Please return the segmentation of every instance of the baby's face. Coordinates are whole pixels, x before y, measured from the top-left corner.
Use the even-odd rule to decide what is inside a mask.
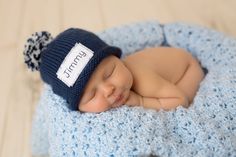
[[[129,93],[133,83],[133,78],[131,73],[120,59],[114,56],[110,56],[106,58],[102,60],[102,61],[97,67],[90,78],[85,88],[77,108],[81,111],[86,112],[102,112],[110,109],[116,107],[118,107],[124,104],[129,96]]]

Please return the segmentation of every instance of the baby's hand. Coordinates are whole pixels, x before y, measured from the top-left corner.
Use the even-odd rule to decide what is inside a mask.
[[[130,94],[125,104],[129,106],[138,106],[142,104],[142,96],[136,93],[131,90],[130,93]]]

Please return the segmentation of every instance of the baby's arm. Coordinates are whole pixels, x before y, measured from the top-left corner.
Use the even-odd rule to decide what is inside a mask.
[[[180,105],[183,105],[184,107],[188,107],[189,103],[187,98],[181,90],[177,88],[178,87],[159,76],[156,76],[154,79],[153,76],[151,81],[149,82],[153,84],[151,88],[148,84],[149,89],[143,89],[141,93],[139,91],[139,94],[135,92],[131,91],[130,96],[127,101],[126,104],[131,106],[140,105],[146,108],[156,109],[157,110],[161,109],[168,110],[173,109]]]
[[[132,106],[139,106],[139,105],[144,107],[145,108],[155,109],[158,110],[162,109],[167,110],[173,109],[180,105],[183,105],[184,107],[188,107],[188,102],[187,98],[183,96],[183,97],[164,98],[160,98],[146,97],[140,95],[132,91],[129,98],[126,103],[127,105]]]
[[[173,89],[176,87],[168,87],[162,91],[163,93],[163,97],[155,98],[156,97],[144,97],[140,95],[142,99],[141,105],[146,108],[150,108],[159,110],[160,109],[168,110],[173,109],[180,105],[185,106],[183,107],[188,107],[189,104],[186,96],[185,96],[177,89]],[[167,94],[166,96],[168,97],[164,97],[165,95],[165,92],[170,92],[170,90],[171,90],[173,94],[177,94],[174,96],[170,96],[169,98]],[[165,90],[167,91],[164,91]],[[175,92],[177,93],[174,93]]]

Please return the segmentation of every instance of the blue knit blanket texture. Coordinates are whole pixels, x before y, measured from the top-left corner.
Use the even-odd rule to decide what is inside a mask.
[[[109,44],[120,47],[123,51],[123,57],[130,54],[148,47],[168,46],[182,48],[188,51],[200,61],[202,67],[206,68],[208,72],[201,83],[193,102],[189,108],[184,108],[180,106],[170,111],[146,109],[141,107],[132,107],[124,106],[100,113],[82,113],[78,111],[72,111],[68,109],[68,105],[65,100],[53,93],[51,87],[45,84],[33,118],[31,141],[33,154],[38,155],[44,155],[48,154],[52,157],[118,157],[141,156],[182,157],[190,156],[209,157],[236,157],[236,39],[217,31],[201,26],[178,22],[174,23],[161,24],[157,21],[144,21],[142,22],[129,24],[107,29],[97,35]]]

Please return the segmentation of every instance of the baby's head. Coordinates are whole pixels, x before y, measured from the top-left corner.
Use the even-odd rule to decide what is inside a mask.
[[[81,111],[88,112],[100,112],[108,110],[112,108],[121,106],[125,103],[129,95],[130,90],[133,83],[133,78],[131,73],[126,67],[120,59],[112,55],[111,55],[102,60],[102,61],[97,67],[93,73],[86,86],[79,103],[77,108]]]
[[[33,70],[39,70],[43,81],[51,86],[54,93],[65,99],[69,105],[68,107],[72,110],[79,110],[87,112],[101,112],[107,110],[112,107],[118,106],[127,96],[132,83],[132,78],[130,73],[119,58],[121,57],[121,50],[116,47],[108,45],[93,33],[80,29],[71,28],[61,33],[53,40],[48,32],[39,32],[32,35],[32,37],[27,40],[24,53],[25,57],[25,63]],[[112,74],[108,74],[110,71]]]

